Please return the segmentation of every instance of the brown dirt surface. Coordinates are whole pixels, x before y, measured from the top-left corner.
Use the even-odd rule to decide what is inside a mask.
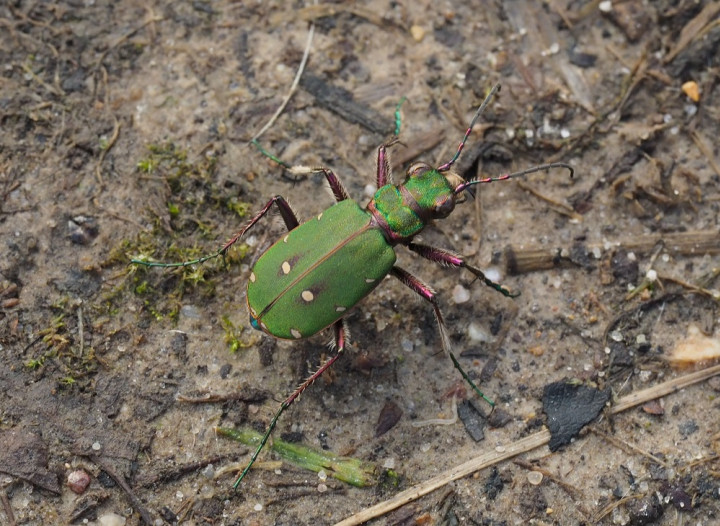
[[[0,524],[158,524],[269,525],[333,524],[485,452],[498,451],[543,429],[542,397],[545,385],[565,380],[610,394],[610,401],[686,374],[667,360],[675,346],[717,348],[720,233],[720,33],[719,2],[682,0],[591,2],[552,1],[336,2],[325,4],[220,0],[185,2],[84,1],[46,2],[12,0],[0,3]],[[313,217],[333,203],[322,174],[295,178],[247,143],[280,106],[300,65],[312,25],[314,35],[298,90],[258,143],[288,163],[333,168],[353,198],[366,203],[374,191],[376,147],[393,136],[395,106],[403,96],[401,143],[391,146],[397,180],[411,161],[422,159],[436,167],[451,158],[472,114],[496,82],[503,85],[472,133],[457,169],[465,177],[499,175],[546,162],[570,162],[576,175],[555,169],[477,187],[477,195],[423,232],[423,242],[455,250],[520,296],[510,299],[476,281],[470,273],[444,268],[397,248],[399,263],[437,290],[455,352],[470,376],[498,406],[486,425],[487,404],[468,392],[442,347],[431,307],[396,280],[387,279],[346,318],[352,343],[347,353],[281,417],[274,435],[361,459],[398,473],[371,487],[357,488],[287,464],[267,449],[236,492],[231,484],[249,458],[249,448],[215,434],[214,426],[265,429],[281,400],[329,356],[327,333],[297,342],[277,341],[249,328],[244,289],[254,262],[284,231],[276,217],[261,221],[220,260],[173,270],[132,265],[131,258],[184,262],[214,252],[274,195],[285,195],[301,218]],[[720,385],[715,378],[614,415],[608,408],[570,444],[551,452],[546,445],[455,481],[384,516],[375,524],[696,524],[720,524]],[[71,472],[91,485],[79,496],[66,483]],[[461,407],[462,420],[452,420],[453,394]],[[412,426],[431,419],[450,422]]]

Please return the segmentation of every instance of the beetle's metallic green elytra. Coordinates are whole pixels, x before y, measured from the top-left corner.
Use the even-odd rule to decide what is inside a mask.
[[[372,215],[352,200],[345,200],[338,203],[287,233],[263,254],[252,269],[248,282],[247,301],[252,325],[278,338],[297,339],[310,336],[326,328],[345,315],[347,311],[373,290],[390,271],[396,260],[395,252],[378,228],[372,224]]]

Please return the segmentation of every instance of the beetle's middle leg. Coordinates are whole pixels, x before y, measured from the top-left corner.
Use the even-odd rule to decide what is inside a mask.
[[[289,204],[281,195],[276,195],[266,203],[264,207],[254,216],[242,230],[237,233],[218,251],[217,255],[224,255],[230,247],[234,244],[261,219],[265,216],[274,203],[276,205],[285,224],[289,232],[299,225],[299,221]]]
[[[251,458],[249,463],[240,475],[234,484],[235,490],[246,475],[256,460],[260,452],[266,444],[280,417],[289,406],[316,380],[342,355],[346,347],[346,337],[344,323],[342,318],[333,324],[334,338],[336,349],[336,353],[328,359],[319,367],[317,371],[310,376],[293,391],[282,403],[280,407],[273,417],[266,431]]]
[[[131,259],[132,263],[140,264],[153,267],[184,267],[196,264],[200,264],[212,259],[219,257],[224,257],[228,249],[234,244],[251,228],[261,219],[265,216],[274,203],[277,206],[285,224],[289,231],[294,229],[299,225],[299,221],[295,214],[286,200],[282,196],[278,195],[268,201],[264,207],[254,216],[242,230],[237,233],[217,251],[209,255],[196,259],[188,261],[173,263],[162,263],[147,261],[140,259]]]
[[[410,250],[431,261],[456,268],[465,268],[488,286],[508,297],[517,297],[520,293],[513,293],[501,285],[491,280],[478,268],[471,265],[466,262],[464,257],[452,251],[422,244],[412,243],[412,242],[407,245]]]
[[[443,317],[435,294],[431,287],[418,278],[401,268],[394,266],[391,270],[391,274],[412,290],[428,301],[432,305],[439,328],[443,349],[450,357],[454,366],[476,393],[494,408],[494,402],[485,395],[473,382],[462,368],[452,352],[446,325]]]

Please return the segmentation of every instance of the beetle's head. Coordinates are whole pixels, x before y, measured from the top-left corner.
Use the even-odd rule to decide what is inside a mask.
[[[463,182],[461,177],[454,172],[449,171],[442,172],[423,162],[411,164],[407,171],[407,177],[404,185],[413,195],[421,208],[434,218],[438,219],[447,217],[453,210],[457,201],[454,189]]]

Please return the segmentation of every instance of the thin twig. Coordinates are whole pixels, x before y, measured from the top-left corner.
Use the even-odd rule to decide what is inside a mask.
[[[609,435],[593,427],[589,427],[589,430],[593,433],[601,437],[605,440],[618,447],[618,448],[645,456],[653,462],[659,465],[669,469],[671,466],[667,463],[663,461],[656,456],[645,450],[626,441],[623,441]]]
[[[582,221],[583,217],[579,214],[575,212],[573,208],[566,204],[553,199],[545,195],[530,185],[520,180],[516,180],[517,184],[524,190],[529,192],[536,197],[550,204],[555,211],[572,219],[578,221]]]
[[[267,131],[271,127],[282,112],[294,94],[296,90],[303,72],[305,68],[310,51],[315,29],[314,23],[311,23],[303,56],[297,72],[289,91],[281,104],[267,123],[250,139],[249,144],[255,141]]]
[[[713,154],[711,150],[707,145],[703,137],[696,131],[692,131],[690,135],[693,141],[704,156],[717,175],[720,175],[720,167],[716,161]]]
[[[98,455],[88,455],[91,461],[97,465],[111,477],[126,493],[136,511],[139,513],[144,523],[151,526],[155,523],[154,522],[148,511],[140,500],[128,485],[122,476],[121,476],[107,463]]]
[[[464,477],[477,471],[545,445],[549,442],[551,436],[549,431],[545,428],[539,432],[507,445],[485,453],[458,466],[452,468],[424,482],[398,494],[391,499],[368,508],[336,524],[336,526],[351,526],[358,525],[387,513],[409,503],[442,487],[453,481]],[[611,410],[611,414],[616,414],[647,401],[675,392],[680,389],[702,381],[716,375],[720,374],[720,365],[679,377],[651,388],[636,392],[618,400]]]
[[[112,115],[114,123],[113,130],[112,134],[105,146],[101,151],[99,158],[96,165],[96,177],[99,183],[102,187],[103,183],[102,172],[102,167],[104,160],[106,156],[117,140],[119,136],[120,127],[120,123],[114,114]]]
[[[4,490],[0,495],[0,499],[2,502],[3,508],[8,519],[8,526],[16,526],[17,524],[7,493]]]
[[[78,307],[77,316],[78,314],[78,324],[79,346],[79,358],[82,359],[84,351],[84,328],[83,311],[82,300]]]

